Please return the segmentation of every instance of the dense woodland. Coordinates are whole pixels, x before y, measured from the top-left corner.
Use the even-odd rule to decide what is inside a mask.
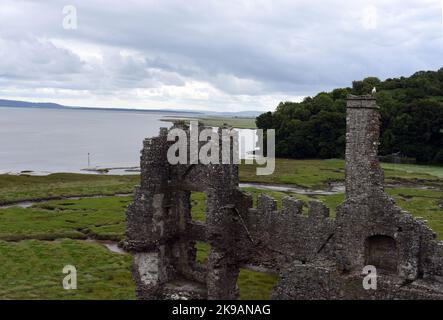
[[[443,68],[437,71],[420,71],[409,77],[403,77],[382,81],[374,77],[369,77],[361,81],[354,81],[351,88],[339,88],[329,92],[322,92],[313,97],[307,97],[301,103],[289,102],[281,102],[275,111],[262,114],[256,120],[257,127],[263,129],[276,129],[276,155],[280,157],[297,158],[339,158],[344,157],[346,117],[345,119],[346,99],[347,94],[367,94],[371,92],[373,87],[377,88],[377,102],[381,109],[381,142],[380,151],[381,155],[399,154],[403,156],[415,158],[418,163],[443,164]]]

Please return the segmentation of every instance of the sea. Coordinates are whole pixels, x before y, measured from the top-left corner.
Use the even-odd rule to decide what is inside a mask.
[[[161,121],[161,119],[189,117],[189,114],[172,113],[168,112],[140,112],[132,110],[125,111],[115,110],[19,108],[0,107],[0,174],[26,174],[43,175],[60,172],[77,173],[98,173],[103,171],[96,169],[109,169],[109,174],[130,174],[136,172],[139,166],[140,152],[144,138],[157,136],[161,127],[170,127],[172,122]],[[256,136],[255,130],[239,129],[240,135],[245,142],[245,150],[250,153],[254,148]]]

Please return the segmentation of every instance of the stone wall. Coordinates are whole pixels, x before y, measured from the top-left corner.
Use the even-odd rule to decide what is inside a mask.
[[[374,96],[350,96],[348,100],[347,117],[346,179],[346,200],[338,206],[335,219],[330,217],[328,208],[320,202],[312,201],[307,204],[309,214],[303,215],[304,202],[290,197],[283,198],[280,211],[275,200],[264,194],[259,195],[256,208],[252,208],[252,196],[238,189],[238,166],[234,164],[204,165],[170,165],[165,157],[172,142],[167,141],[167,129],[162,129],[158,137],[145,140],[141,158],[141,185],[136,188],[134,201],[127,209],[126,247],[134,253],[133,274],[136,284],[137,296],[141,299],[238,299],[237,279],[241,266],[275,273],[280,277],[272,295],[272,299],[434,299],[443,297],[443,245],[435,240],[435,235],[425,224],[399,208],[383,190],[383,173],[378,162],[379,126],[379,112]],[[192,221],[190,191],[203,191],[206,195],[206,223]],[[369,264],[376,266],[378,274],[378,290],[365,290],[362,285],[364,267]],[[201,265],[196,262],[195,241],[207,242],[211,247],[207,265]],[[183,125],[175,125],[189,132],[189,128]]]

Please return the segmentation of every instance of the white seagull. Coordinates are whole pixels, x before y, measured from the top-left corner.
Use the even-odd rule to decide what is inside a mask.
[[[372,90],[372,95],[375,95],[377,91],[376,92],[376,88],[375,86]]]

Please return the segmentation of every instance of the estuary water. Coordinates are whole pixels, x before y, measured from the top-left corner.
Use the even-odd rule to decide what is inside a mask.
[[[180,114],[146,112],[101,110],[8,108],[0,107],[0,173],[17,173],[30,171],[34,174],[47,174],[57,172],[83,172],[87,168],[117,168],[109,172],[115,174],[129,173],[125,168],[138,167],[142,143],[145,138],[158,135],[159,127],[168,127],[172,124],[160,120],[168,116],[180,117]],[[255,130],[239,130],[241,136],[245,137],[247,151],[252,150],[255,134]]]

